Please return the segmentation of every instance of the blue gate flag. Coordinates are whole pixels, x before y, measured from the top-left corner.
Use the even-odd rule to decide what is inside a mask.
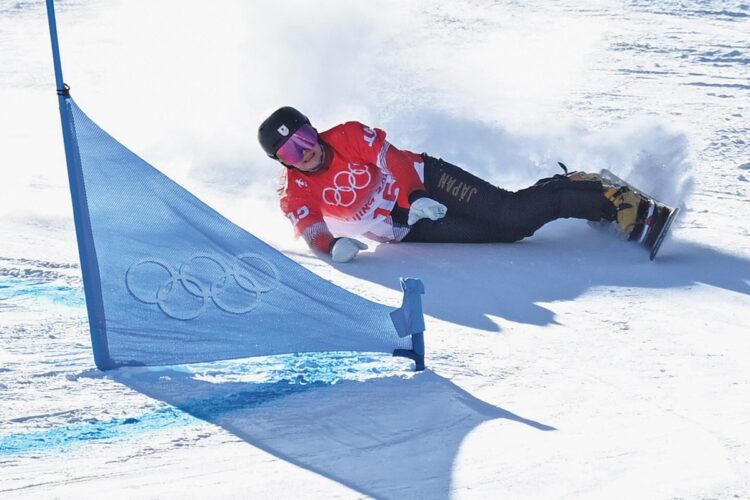
[[[361,298],[317,276],[231,222],[112,138],[86,115],[67,94],[60,102],[70,181],[95,362],[101,370],[128,365],[164,365],[299,352],[326,352],[345,351],[390,352],[423,361],[422,335],[412,325],[423,325],[421,314],[421,281],[404,288],[407,312],[394,315],[401,320],[392,321],[389,314],[393,309]],[[413,336],[419,351],[414,354]]]

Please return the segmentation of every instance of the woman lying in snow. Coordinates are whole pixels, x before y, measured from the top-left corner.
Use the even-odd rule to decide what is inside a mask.
[[[545,224],[559,218],[575,218],[593,221],[614,221],[629,238],[653,243],[670,212],[640,193],[594,174],[574,172],[542,179],[530,187],[513,192],[495,186],[450,163],[430,156],[397,149],[388,142],[384,131],[351,121],[319,133],[304,114],[291,107],[283,107],[271,114],[259,127],[258,139],[266,154],[282,163],[286,168],[283,186],[280,192],[282,210],[312,249],[330,255],[334,262],[348,262],[367,246],[355,238],[362,237],[383,242],[440,242],[463,243],[512,242],[528,237]]]

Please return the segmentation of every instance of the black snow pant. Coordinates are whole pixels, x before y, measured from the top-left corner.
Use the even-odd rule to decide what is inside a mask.
[[[495,186],[450,163],[423,154],[425,186],[429,196],[447,207],[446,217],[437,221],[422,219],[415,223],[402,241],[409,242],[475,243],[498,242],[514,242],[530,236],[543,225],[558,218],[575,218],[596,221],[603,219],[612,220],[616,219],[616,208],[604,195],[601,183],[596,181],[573,181],[562,175],[542,179],[532,186],[513,192]]]

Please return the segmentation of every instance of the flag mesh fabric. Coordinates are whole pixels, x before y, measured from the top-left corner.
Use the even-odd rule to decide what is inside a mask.
[[[399,338],[389,316],[390,308],[361,298],[315,275],[231,222],[116,141],[87,117],[71,99],[66,99],[74,160],[69,168],[74,203],[78,211],[76,221],[95,358],[100,369],[126,365],[174,364],[297,352],[353,351],[384,352],[412,348],[411,337]]]

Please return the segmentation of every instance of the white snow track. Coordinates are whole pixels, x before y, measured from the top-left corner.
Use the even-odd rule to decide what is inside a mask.
[[[75,98],[105,130],[216,209],[321,276],[370,299],[398,306],[398,276],[421,277],[425,286],[427,372],[414,374],[408,361],[363,353],[285,356],[188,366],[124,369],[103,373],[94,368],[79,272],[43,3],[0,0],[0,156],[4,177],[0,187],[0,498],[312,498],[721,498],[750,498],[750,7],[742,1],[561,1],[468,0],[356,2],[196,2],[58,2],[57,14],[65,76]],[[521,243],[509,245],[374,245],[350,264],[334,266],[313,256],[293,234],[273,195],[278,169],[255,144],[256,125],[276,106],[297,105],[323,128],[352,118],[385,129],[395,146],[441,156],[503,186],[516,189],[557,172],[557,160],[579,171],[608,169],[668,204],[685,203],[655,263],[637,246],[579,221],[557,221]]]

